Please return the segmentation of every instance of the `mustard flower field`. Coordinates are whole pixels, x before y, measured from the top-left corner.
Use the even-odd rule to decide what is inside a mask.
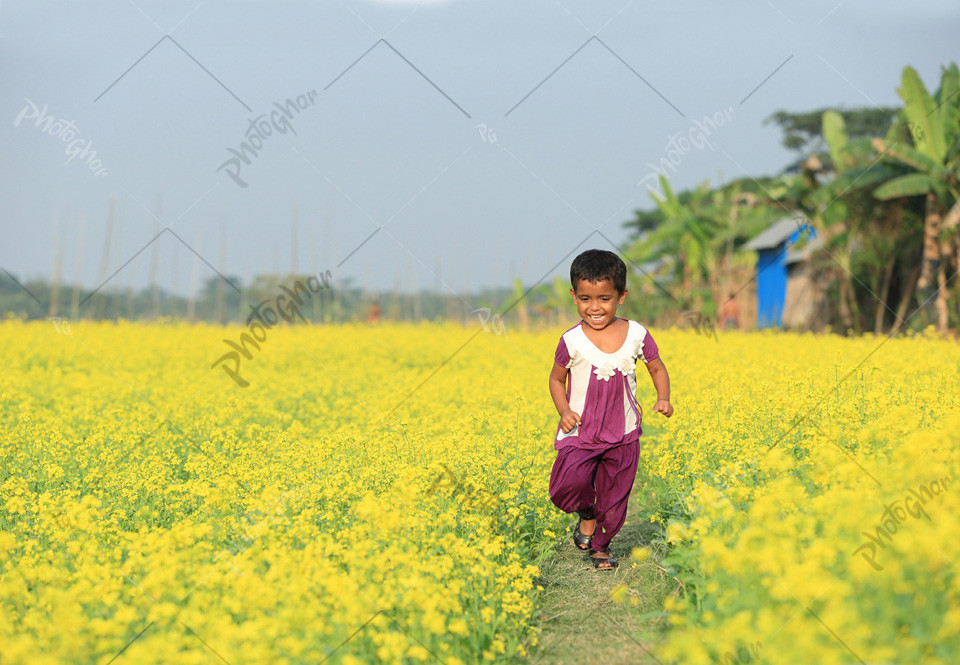
[[[572,520],[553,507],[546,492],[557,419],[546,384],[560,330],[496,333],[447,324],[275,326],[244,347],[245,328],[169,323],[73,323],[69,328],[11,320],[0,324],[0,646],[1,663],[403,663],[552,662],[542,642],[542,564],[568,543]],[[652,415],[653,389],[641,374],[640,403],[646,407],[637,490],[654,509],[628,517],[650,522],[661,535],[640,565],[658,566],[676,580],[676,589],[649,618],[651,632],[632,636],[662,663],[955,663],[960,653],[960,351],[956,343],[924,335],[892,339],[760,333],[707,336],[688,331],[653,330],[672,381],[673,419]],[[635,612],[629,588],[616,589],[608,611]]]

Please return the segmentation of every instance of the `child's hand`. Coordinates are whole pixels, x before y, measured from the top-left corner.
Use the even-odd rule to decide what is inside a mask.
[[[569,409],[561,415],[560,427],[564,434],[568,433],[581,422],[580,415]]]
[[[662,413],[666,417],[671,417],[674,411],[673,407],[668,400],[658,400],[654,407],[654,412]]]

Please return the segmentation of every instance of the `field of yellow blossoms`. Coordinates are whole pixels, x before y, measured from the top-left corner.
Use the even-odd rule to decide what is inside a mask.
[[[552,507],[546,491],[557,417],[546,387],[559,330],[497,334],[453,325],[274,326],[232,358],[246,328],[166,323],[73,323],[70,328],[11,320],[0,324],[0,650],[1,663],[446,663],[551,661],[539,648],[542,590],[538,565],[569,543],[570,519]],[[669,571],[678,589],[649,620],[669,629],[635,637],[663,663],[945,664],[958,662],[960,643],[960,351],[956,343],[922,336],[893,339],[776,334],[720,334],[718,339],[685,331],[653,331],[672,378],[674,418],[652,416],[653,389],[641,375],[640,402],[647,407],[638,489],[656,509],[629,517],[657,523],[662,540],[643,563]],[[636,611],[620,592],[610,611]]]

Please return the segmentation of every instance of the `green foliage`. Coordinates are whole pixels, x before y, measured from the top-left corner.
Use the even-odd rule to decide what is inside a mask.
[[[838,169],[844,169],[850,167],[852,159],[845,151],[849,140],[842,115],[835,111],[829,110],[823,113],[823,135],[829,147],[834,166]]]
[[[939,163],[944,160],[946,153],[946,136],[943,125],[943,119],[935,100],[931,96],[914,68],[907,66],[903,71],[901,85],[898,92],[905,105],[903,111],[908,122],[921,130],[924,139],[917,141],[917,149],[930,158],[932,162]]]
[[[960,177],[960,71],[955,63],[942,70],[940,87],[932,96],[913,67],[905,67],[898,92],[904,102],[903,116],[910,131],[910,142],[877,141],[876,146],[885,160],[908,167],[910,171],[904,177],[877,192],[879,198],[890,198],[896,196],[918,196],[933,191],[943,209],[949,209],[960,195],[957,184]]]
[[[787,148],[805,154],[823,152],[825,138],[823,132],[823,114],[828,111],[840,115],[844,121],[849,138],[871,137],[884,134],[890,126],[896,115],[898,109],[890,107],[865,107],[855,109],[845,110],[819,109],[807,112],[797,112],[777,111],[765,120],[763,124],[776,124],[784,131],[782,145]]]
[[[888,181],[876,189],[874,194],[878,199],[885,200],[902,197],[924,195],[931,191],[934,183],[933,179],[928,175],[921,173],[913,173],[896,178]]]
[[[708,317],[717,316],[721,297],[718,276],[725,266],[729,269],[736,249],[783,214],[779,206],[751,205],[756,199],[755,191],[765,191],[766,187],[757,181],[737,181],[718,189],[712,189],[706,181],[692,190],[676,193],[666,178],[660,177],[661,198],[651,193],[660,220],[657,226],[641,234],[626,252],[633,265],[643,268],[639,280],[643,296],[642,312],[645,320],[671,313],[676,317],[684,310],[694,310]]]
[[[817,229],[826,250],[815,257],[813,265],[829,304],[831,320],[844,311],[843,329],[863,330],[894,322],[893,310],[911,296],[923,236],[924,194],[935,193],[944,211],[950,209],[960,193],[960,71],[954,63],[942,71],[940,88],[931,96],[913,68],[905,67],[899,89],[904,108],[823,109],[799,113],[779,111],[765,121],[782,127],[784,146],[807,155],[778,177],[748,178],[714,190],[706,183],[678,193],[661,177],[662,197],[654,197],[655,210],[639,211],[627,225],[637,234],[628,257],[655,281],[645,286],[648,309],[660,315],[679,313],[699,302],[705,314],[716,312],[717,285],[729,267],[749,255],[741,249],[745,241],[791,211],[803,213]],[[755,197],[749,206],[739,206],[737,197],[749,192]]]

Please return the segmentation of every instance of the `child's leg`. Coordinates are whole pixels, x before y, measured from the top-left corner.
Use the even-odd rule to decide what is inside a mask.
[[[605,549],[624,524],[627,511],[627,502],[635,480],[639,455],[639,441],[614,447],[606,450],[596,470],[594,481],[596,489],[596,509],[597,525],[592,546],[595,551]]]
[[[585,519],[591,519],[595,501],[594,476],[602,451],[589,451],[576,448],[564,448],[559,450],[551,472],[549,491],[551,499],[560,510],[567,512],[582,511],[581,516]]]

